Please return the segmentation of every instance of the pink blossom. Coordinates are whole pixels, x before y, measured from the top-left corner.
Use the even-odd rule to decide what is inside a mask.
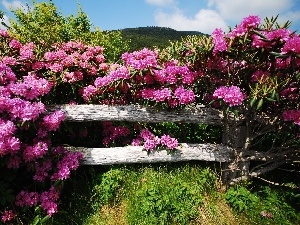
[[[153,95],[153,99],[157,102],[163,102],[165,99],[169,99],[171,96],[171,92],[169,88],[165,88],[158,90],[154,90]]]
[[[9,35],[7,31],[2,29],[0,29],[0,36],[5,37],[9,37]]]
[[[17,64],[17,60],[13,57],[8,56],[4,56],[1,60],[3,64],[7,65],[8,66],[12,66]]]
[[[11,69],[11,68],[4,64],[0,62],[0,85],[5,85],[9,83],[15,82],[17,80],[16,76],[12,70]]]
[[[193,91],[191,90],[184,89],[183,87],[179,87],[175,90],[174,94],[176,98],[178,98],[180,104],[187,104],[191,103],[195,100],[195,96]]]
[[[131,145],[134,146],[140,146],[141,144],[141,139],[140,138],[136,138],[132,140]]]
[[[141,129],[140,136],[143,140],[152,139],[155,137],[153,133],[147,129],[143,129],[142,131]]]
[[[59,191],[56,190],[55,187],[52,186],[49,190],[49,191],[42,192],[40,196],[41,208],[47,212],[48,216],[52,217],[51,216],[58,211],[58,207],[57,202],[60,194]]]
[[[223,100],[231,106],[241,105],[245,97],[245,96],[241,91],[239,87],[235,86],[225,87],[226,86],[222,86],[215,90],[215,91],[213,95],[215,97],[223,99]]]
[[[227,43],[225,39],[225,35],[222,29],[215,29],[212,34],[212,42],[214,46],[213,50],[213,54],[215,54],[219,52],[227,51],[228,49]]]
[[[145,89],[141,90],[141,97],[145,99],[148,99],[149,100],[154,98],[154,91],[156,90],[152,89]]]
[[[164,134],[161,138],[160,140],[162,145],[164,145],[168,147],[169,149],[173,149],[178,147],[178,142],[176,138],[172,138],[171,136],[167,135]]]
[[[40,182],[44,182],[47,177],[48,177],[49,173],[49,172],[52,168],[52,164],[51,160],[47,160],[49,161],[44,161],[40,163],[39,162],[35,162],[35,174],[32,179]]]
[[[53,63],[49,64],[51,63],[47,64],[46,63],[46,67],[50,69],[51,71],[56,72],[62,72],[63,70],[63,65],[61,63],[57,62]]]
[[[39,194],[37,192],[33,192],[21,191],[16,197],[16,201],[15,203],[16,205],[21,207],[28,206],[30,207],[35,206],[38,204],[39,198]]]
[[[33,42],[29,42],[31,43],[27,43],[20,48],[20,59],[30,59],[28,60],[34,59],[34,53],[33,51],[35,46]]]
[[[75,71],[73,72],[65,72],[63,75],[63,82],[73,83],[77,81],[83,80],[83,73],[80,71]]]
[[[148,151],[151,151],[155,149],[160,143],[160,139],[157,137],[155,137],[151,139],[146,139],[144,142],[144,146],[143,144],[144,148]]]
[[[151,67],[155,67],[157,66],[157,62],[158,52],[150,50],[146,48],[144,48],[144,49],[130,53],[127,52],[122,54],[122,59],[128,67],[129,66],[130,66],[135,69],[141,69],[139,70],[145,69]]]
[[[18,40],[14,39],[12,39],[9,44],[9,48],[10,47],[14,49],[19,49],[23,46],[22,45]]]
[[[55,181],[58,180],[64,180],[70,177],[71,171],[72,170],[76,170],[79,166],[79,161],[83,158],[83,154],[80,152],[71,152],[67,151],[63,157],[57,164],[57,172],[54,173],[51,177],[51,179]]]
[[[242,36],[251,29],[253,28],[257,28],[260,23],[260,17],[251,15],[243,19],[241,23],[232,30],[228,35],[232,39],[239,36]]]
[[[44,156],[48,150],[48,144],[45,142],[40,141],[40,142],[35,143],[33,146],[27,145],[25,148],[23,152],[23,157],[25,162],[30,162],[35,160]]]
[[[1,218],[2,222],[8,222],[15,218],[16,216],[12,210],[7,210],[3,212]]]
[[[256,72],[255,71],[251,77],[251,81],[254,82],[263,82],[270,76],[270,72],[266,71],[258,70]]]
[[[300,54],[300,38],[299,36],[295,36],[287,40],[283,47],[281,51],[282,54],[293,53]]]
[[[90,85],[88,86],[83,88],[83,91],[82,96],[85,102],[88,102],[92,96],[96,94],[97,92],[97,88],[92,85]]]
[[[14,119],[16,118],[20,118],[22,122],[23,121],[36,120],[40,115],[42,113],[45,111],[45,106],[43,103],[39,102],[34,102],[32,103],[28,101],[23,100],[19,98],[15,98],[11,99],[7,99],[6,103],[7,105],[6,111],[9,112],[10,116]]]
[[[283,120],[286,121],[293,121],[295,124],[300,125],[300,110],[293,109],[291,110],[285,110],[282,114]]]
[[[43,125],[46,130],[51,131],[56,131],[59,127],[61,123],[65,118],[64,112],[60,110],[58,110],[50,114],[45,116],[43,119],[42,125]]]
[[[13,94],[21,96],[29,100],[33,100],[50,92],[51,89],[53,85],[47,80],[44,78],[39,78],[34,74],[30,74],[27,76],[23,76],[23,82],[20,81],[20,82],[8,85],[8,87]]]

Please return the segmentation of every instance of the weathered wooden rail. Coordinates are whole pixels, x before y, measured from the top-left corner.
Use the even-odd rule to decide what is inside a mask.
[[[75,122],[102,121],[117,121],[140,122],[149,122],[153,123],[164,122],[178,122],[202,124],[219,125],[223,125],[223,113],[218,110],[201,106],[182,110],[166,111],[158,110],[154,108],[144,107],[136,105],[117,106],[97,105],[52,105],[47,108],[50,113],[59,109],[65,113],[66,117],[66,121]],[[225,144],[211,144],[213,143],[198,144],[180,143],[178,147],[170,153],[166,151],[156,151],[149,153],[143,150],[143,146],[130,146],[110,148],[100,148],[74,147],[69,148],[84,152],[84,158],[81,164],[88,165],[106,165],[119,164],[142,163],[172,162],[196,160],[205,161],[212,161],[224,163],[228,163],[232,161],[234,157],[233,153],[233,149]]]

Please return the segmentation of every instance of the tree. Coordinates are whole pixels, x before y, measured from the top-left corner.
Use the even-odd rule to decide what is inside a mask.
[[[92,25],[86,13],[85,14],[79,4],[76,16],[74,15],[64,16],[57,8],[52,1],[39,3],[32,1],[34,7],[27,10],[19,9],[21,8],[12,10],[16,18],[10,20],[10,27],[9,29],[10,35],[14,37],[24,44],[25,43],[33,42],[37,46],[44,52],[50,49],[53,44],[67,42],[71,40],[84,42],[85,44],[98,45],[104,47],[106,54],[104,53],[107,61],[115,61],[121,54],[123,52],[128,50],[128,43],[122,40],[121,32],[117,31],[108,31],[104,32],[97,28],[93,31],[92,29]]]

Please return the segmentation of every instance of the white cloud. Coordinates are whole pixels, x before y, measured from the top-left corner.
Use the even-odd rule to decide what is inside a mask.
[[[259,15],[262,19],[266,17],[276,16],[277,15],[285,12],[292,8],[293,4],[293,0],[250,0],[252,1],[246,0],[224,0],[220,1],[213,0],[209,0],[208,6],[215,6],[217,10],[223,18],[227,20],[232,21],[239,23],[243,18],[249,15]]]
[[[1,22],[3,22],[7,25],[9,26],[9,18],[5,15],[4,14],[2,19],[0,19],[0,29],[8,30],[6,29],[8,28],[4,26],[4,24],[3,26]]]
[[[210,34],[211,34],[214,29],[217,28],[221,28],[225,31],[227,28],[227,26],[225,22],[222,18],[216,11],[205,9],[201,9],[194,17],[190,18],[186,17],[180,10],[177,10],[176,12],[169,14],[163,12],[159,12],[155,14],[155,19],[158,26],[168,27],[172,28],[176,30],[187,31],[199,31],[203,33]]]
[[[173,0],[146,0],[147,3],[152,5],[161,6],[171,5],[175,4],[175,1]]]
[[[3,1],[1,2],[6,9],[8,10],[20,8],[25,10],[26,9],[26,5],[22,2],[18,0],[9,1],[5,0],[1,0]]]

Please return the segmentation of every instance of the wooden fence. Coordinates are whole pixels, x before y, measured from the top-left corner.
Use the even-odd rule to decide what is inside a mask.
[[[219,162],[223,164],[223,169],[228,169],[228,165],[236,159],[237,149],[228,146],[237,146],[235,145],[228,145],[228,130],[224,129],[224,133],[223,144],[214,144],[210,143],[200,144],[180,143],[178,147],[173,153],[169,154],[165,151],[156,151],[149,153],[143,150],[143,146],[131,146],[107,148],[70,147],[70,148],[84,153],[83,165],[105,165],[120,164],[143,163],[166,162],[173,162],[195,160]],[[218,110],[202,106],[181,110],[168,111],[164,110],[159,110],[152,108],[143,107],[136,105],[117,106],[97,105],[53,105],[48,107],[48,111],[51,112],[60,109],[66,114],[66,121],[74,122],[107,121],[147,122],[149,123],[168,122],[177,122],[216,125],[223,125],[224,121],[224,117],[222,112]],[[233,135],[235,139],[240,139],[240,130],[237,135]],[[244,169],[247,174],[247,165]],[[232,141],[237,144],[240,141]]]

